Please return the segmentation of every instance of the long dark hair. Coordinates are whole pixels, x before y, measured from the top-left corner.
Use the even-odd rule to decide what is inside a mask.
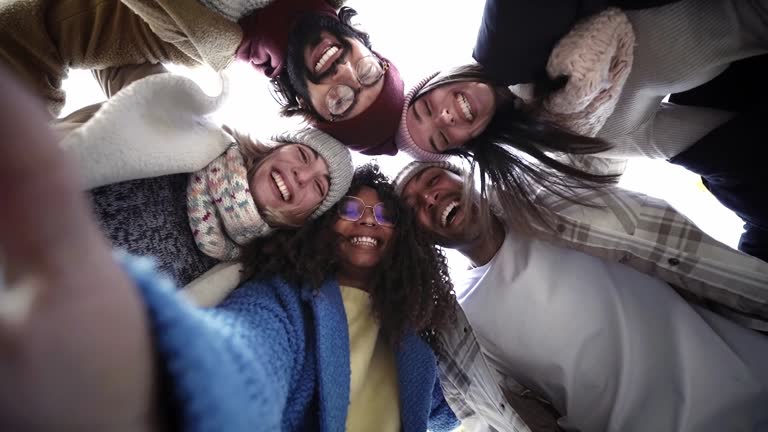
[[[315,110],[309,101],[301,102],[302,89],[296,89],[291,80],[288,67],[285,67],[283,71],[277,76],[270,80],[270,92],[273,98],[280,106],[280,114],[285,117],[300,116],[307,120],[322,121],[326,121]],[[370,38],[369,34],[352,25],[352,20],[357,14],[356,10],[345,6],[340,8],[337,15],[340,24],[337,28],[337,32],[342,36],[352,37],[358,39],[370,50],[371,46]],[[286,57],[291,56],[293,48],[289,42],[289,49]],[[299,49],[303,51],[303,46],[294,48]],[[302,60],[302,70],[304,69]]]
[[[376,165],[368,164],[357,168],[348,194],[356,194],[364,185],[376,190],[381,200],[397,210],[398,218],[390,249],[379,264],[373,279],[375,283],[370,289],[375,317],[380,321],[382,334],[390,343],[395,344],[408,328],[417,331],[431,343],[435,343],[434,333],[453,322],[455,298],[449,276],[446,258],[427,233],[418,228],[412,212],[397,196],[392,184]],[[278,276],[300,286],[308,284],[316,288],[331,275],[338,273],[339,263],[333,245],[340,240],[332,228],[338,217],[335,205],[327,214],[295,231],[279,232],[268,238],[258,238],[245,247],[241,259],[244,266],[244,279],[263,279]]]
[[[481,134],[469,141],[462,147],[450,150],[445,153],[464,158],[472,164],[471,172],[479,171],[481,202],[481,215],[489,214],[488,197],[491,186],[507,224],[519,230],[530,231],[536,223],[552,228],[551,213],[536,203],[536,196],[542,190],[569,201],[584,205],[592,205],[577,198],[576,193],[585,190],[596,190],[617,182],[618,174],[593,173],[579,166],[578,158],[582,155],[590,155],[608,150],[613,146],[602,139],[575,134],[554,124],[539,120],[534,116],[539,103],[525,105],[506,86],[494,82],[483,70],[481,65],[474,64],[457,67],[441,74],[419,91],[413,101],[439,86],[454,82],[471,81],[486,83],[494,89],[497,103],[496,110],[489,124]],[[560,77],[537,85],[538,100],[562,86],[563,82]],[[472,188],[472,174],[467,186]]]

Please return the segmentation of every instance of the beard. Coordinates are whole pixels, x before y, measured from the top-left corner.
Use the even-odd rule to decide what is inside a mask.
[[[318,83],[319,81],[312,70],[305,65],[304,52],[307,47],[313,48],[322,41],[322,32],[326,32],[336,38],[345,50],[350,50],[350,45],[346,38],[357,38],[357,34],[347,25],[341,22],[336,18],[321,14],[307,13],[298,19],[294,24],[289,35],[286,56],[286,68],[291,86],[300,97],[311,105],[311,99],[308,89],[308,82]]]

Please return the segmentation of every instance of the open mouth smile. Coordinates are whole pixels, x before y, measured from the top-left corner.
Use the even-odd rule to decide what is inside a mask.
[[[465,95],[461,93],[456,93],[456,100],[466,121],[471,122],[474,120],[475,116],[474,112],[472,111],[471,106]]]
[[[450,224],[454,221],[460,209],[461,209],[460,202],[456,200],[449,203],[442,211],[440,217],[440,223],[443,228],[447,227]]]
[[[276,171],[272,171],[271,176],[283,200],[287,202],[291,199],[291,194],[282,176]]]
[[[379,240],[369,236],[354,236],[349,239],[350,243],[355,246],[362,247],[371,248],[375,248],[379,245]]]
[[[324,67],[328,64],[332,64],[333,63],[328,61],[336,56],[336,54],[340,52],[340,47],[333,45],[326,48],[314,66],[314,71],[316,74],[320,74],[324,71]]]

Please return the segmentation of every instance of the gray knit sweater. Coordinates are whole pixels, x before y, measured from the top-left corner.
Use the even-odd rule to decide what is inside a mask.
[[[89,192],[96,216],[105,234],[115,247],[124,249],[134,255],[155,257],[159,269],[177,282],[178,286],[184,286],[215,265],[218,261],[202,253],[196,246],[189,224],[187,213],[186,192],[189,174],[177,174],[151,178],[128,181],[95,188]]]
[[[682,0],[666,6],[626,12],[634,28],[636,39],[633,67],[614,112],[597,135],[616,144],[615,148],[604,155],[611,157],[634,157],[669,158],[683,151],[715,128],[732,118],[734,114],[720,110],[661,103],[667,94],[685,91],[705,83],[725,70],[730,62],[740,59],[768,52],[768,0]]]

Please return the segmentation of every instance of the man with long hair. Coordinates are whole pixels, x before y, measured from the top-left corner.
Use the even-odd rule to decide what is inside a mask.
[[[481,218],[475,197],[465,197],[464,171],[448,162],[413,162],[398,175],[397,191],[415,213],[416,223],[433,235],[437,244],[458,250],[473,263],[456,285],[464,330],[443,336],[445,394],[459,418],[476,416],[499,430],[525,430],[519,423],[584,431],[623,431],[627,430],[692,431],[751,430],[767,421],[768,377],[763,366],[768,359],[768,338],[746,327],[764,330],[768,313],[768,264],[730,249],[707,236],[665,202],[616,188],[581,193],[592,207],[555,198],[549,206],[555,228],[523,233],[510,227],[502,213]],[[505,393],[502,400],[498,394],[500,387]]]

